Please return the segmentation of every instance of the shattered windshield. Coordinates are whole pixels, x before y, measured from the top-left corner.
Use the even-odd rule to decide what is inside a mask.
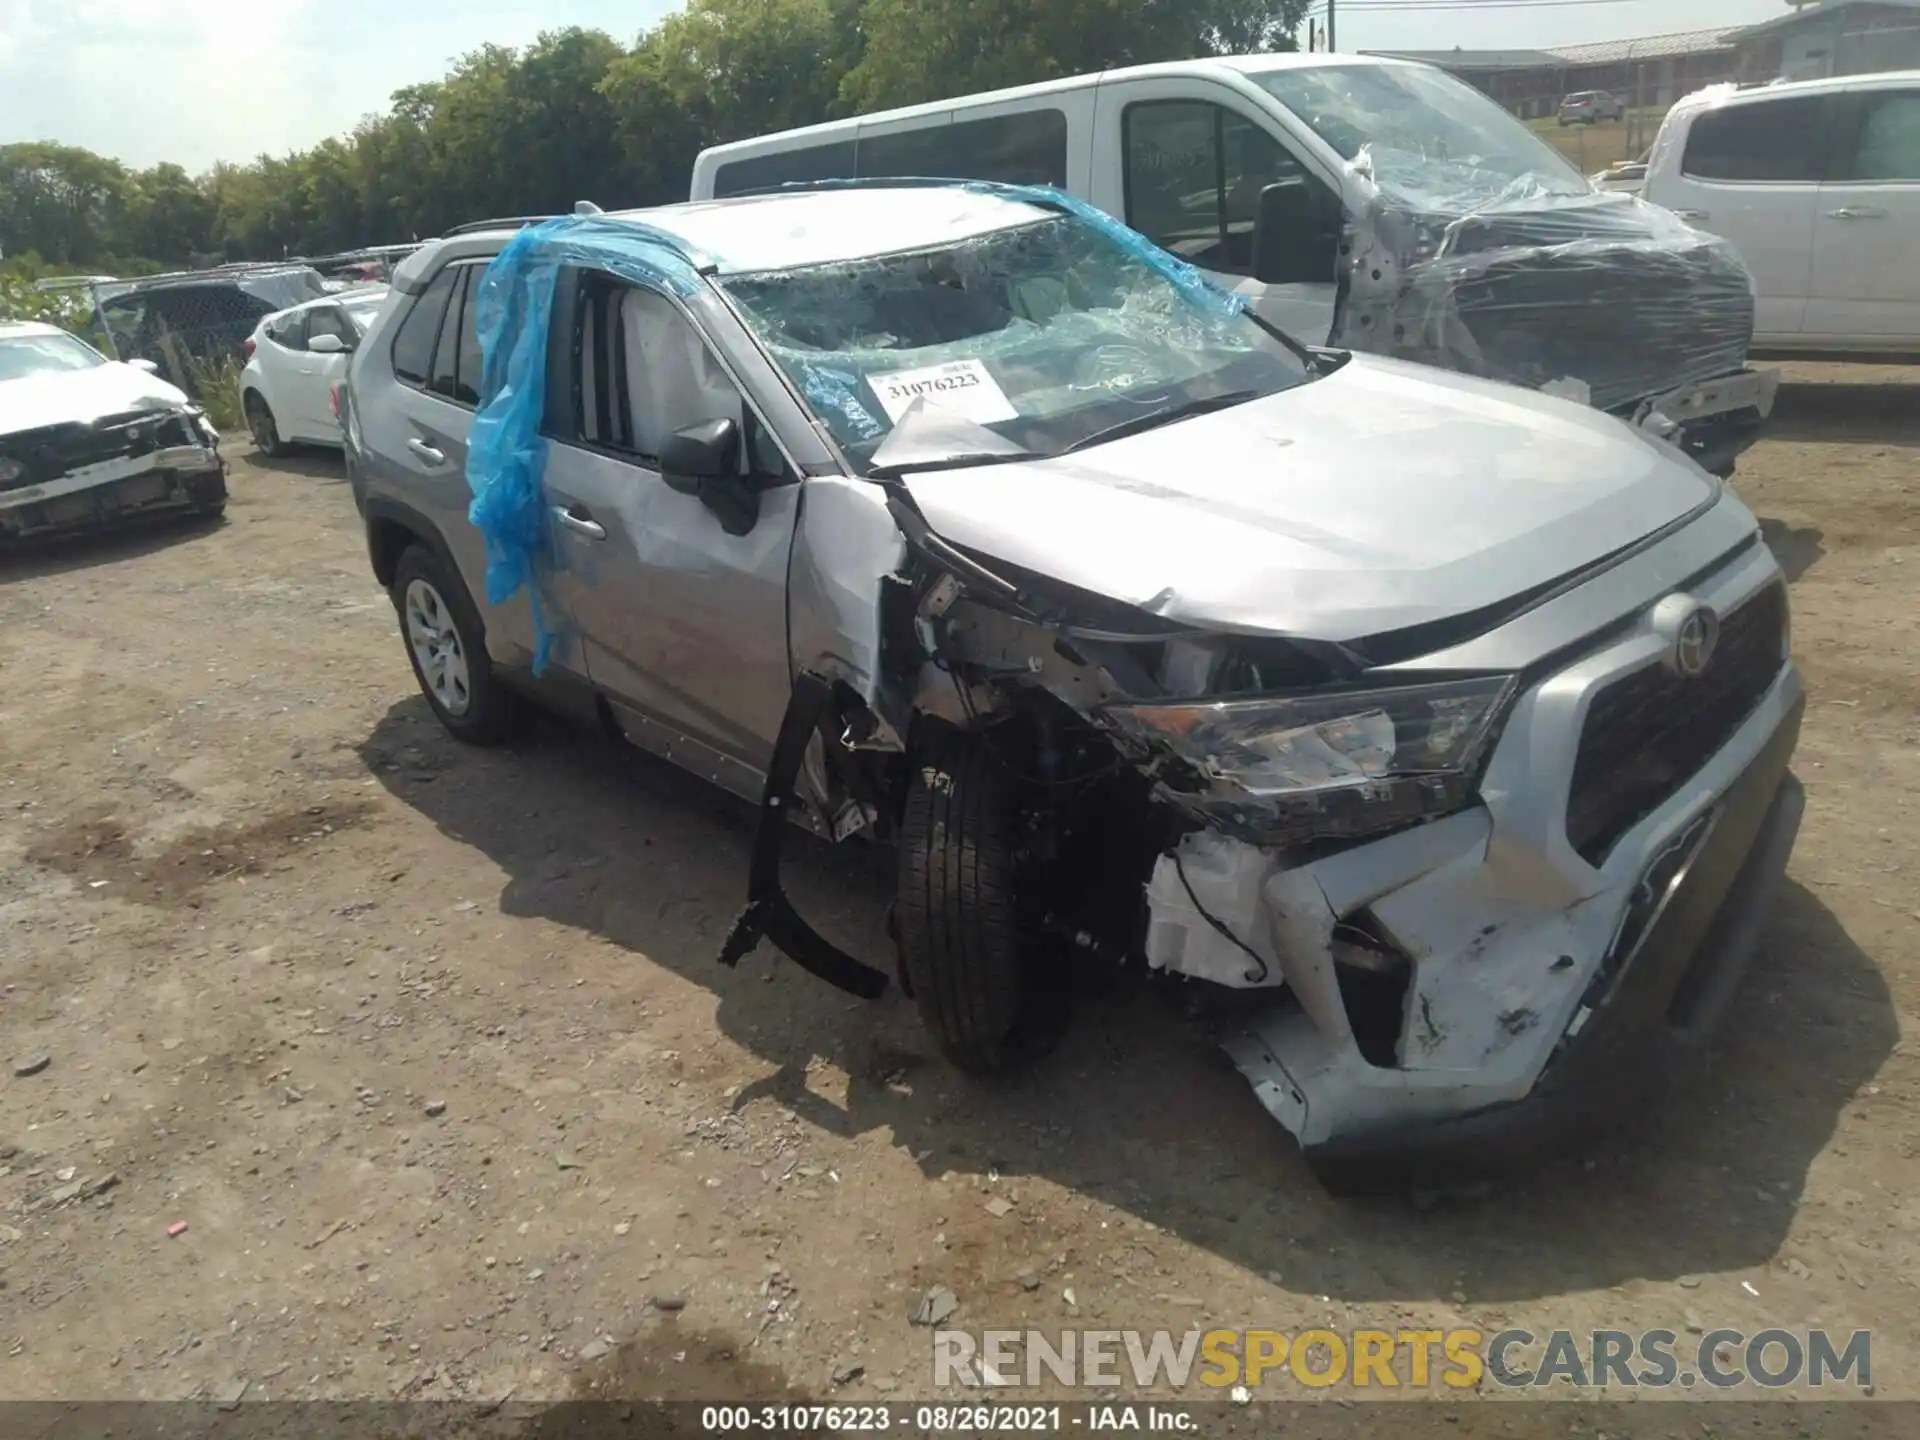
[[[830,264],[738,275],[719,283],[857,468],[916,468],[973,459],[1043,456],[1291,387],[1308,378],[1304,360],[1250,318],[1190,297],[1160,270],[1081,220],[1057,215],[944,246]]]
[[[1552,194],[1586,194],[1590,188],[1584,178],[1553,149],[1485,95],[1441,71],[1425,65],[1332,65],[1292,67],[1251,73],[1248,77],[1278,100],[1349,162],[1369,151],[1374,161],[1374,179],[1385,189],[1404,188],[1431,194],[1447,172],[1482,177],[1468,188],[1485,188],[1489,180],[1524,182],[1527,188]]]

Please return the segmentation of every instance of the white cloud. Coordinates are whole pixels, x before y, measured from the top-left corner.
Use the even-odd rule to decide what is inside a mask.
[[[366,114],[384,109],[394,89],[443,75],[455,57],[487,43],[523,46],[543,30],[578,25],[605,29],[624,43],[676,3],[666,0],[430,0],[0,0],[0,142],[47,139],[88,148],[140,167],[168,159],[198,172],[218,160],[246,161],[261,153],[281,154],[349,130]]]
[[[167,158],[200,169],[218,158],[241,158],[309,143],[326,128],[325,91],[285,69],[300,33],[318,8],[317,0],[16,0],[0,25],[11,41],[0,57],[0,91],[9,97],[0,115],[0,140],[50,139],[94,149],[142,166]]]

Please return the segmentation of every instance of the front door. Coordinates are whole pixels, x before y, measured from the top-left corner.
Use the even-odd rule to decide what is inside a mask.
[[[545,479],[558,559],[556,585],[582,640],[587,670],[631,740],[743,795],[757,799],[790,690],[787,632],[787,569],[801,491],[765,428],[683,310],[663,293],[596,274],[565,271],[560,284],[571,289],[570,304],[556,306],[556,319],[570,311],[578,373],[570,416],[550,416],[550,448]],[[732,532],[706,503],[667,485],[658,461],[663,438],[686,426],[722,417],[742,426],[741,473],[758,493],[758,515]]]
[[[1806,320],[1806,334],[1836,345],[1852,343],[1868,348],[1920,345],[1920,86],[1853,91],[1833,151],[1832,177],[1821,185],[1813,222],[1812,280]]]
[[[1174,254],[1203,269],[1224,288],[1246,294],[1260,315],[1304,344],[1326,343],[1334,318],[1337,234],[1328,237],[1324,281],[1266,286],[1253,279],[1253,235],[1259,195],[1269,184],[1296,183],[1338,193],[1275,134],[1272,122],[1229,90],[1202,78],[1120,80],[1100,86],[1096,108],[1092,200]],[[1328,193],[1324,213],[1338,213],[1332,193]]]

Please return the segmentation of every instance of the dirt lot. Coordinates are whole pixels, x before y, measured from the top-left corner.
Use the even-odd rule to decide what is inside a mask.
[[[926,1397],[927,1339],[907,1311],[928,1286],[951,1288],[962,1325],[1589,1327],[1871,1327],[1878,1394],[1920,1397],[1920,1216],[1913,1019],[1920,987],[1920,372],[1806,367],[1783,392],[1775,429],[1738,480],[1794,580],[1796,645],[1814,693],[1798,761],[1810,811],[1772,927],[1712,1065],[1605,1151],[1467,1203],[1337,1202],[1322,1192],[1222,1055],[1157,997],[1127,988],[1088,1004],[1062,1053],[1008,1090],[967,1084],[931,1055],[905,1000],[860,1005],[762,952],[730,973],[713,956],[742,896],[751,813],[692,781],[560,732],[496,754],[450,743],[418,698],[337,462],[322,455],[268,466],[237,453],[227,522],[0,563],[0,1397],[220,1397],[537,1398],[590,1392]],[[865,861],[807,850],[793,867],[803,904],[872,953],[882,949]]]

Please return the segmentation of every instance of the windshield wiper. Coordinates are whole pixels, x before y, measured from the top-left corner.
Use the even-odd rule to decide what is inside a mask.
[[[1055,453],[1067,454],[1179,420],[1230,407],[1258,398],[1261,392],[1249,388],[1191,400],[1166,408],[1131,417],[1087,435]]]
[[[866,473],[870,478],[886,480],[899,478],[910,473],[1026,461],[1038,458],[1033,452],[1021,450],[1013,453],[1003,451],[958,453],[921,460],[909,460],[892,464],[871,467]]]

